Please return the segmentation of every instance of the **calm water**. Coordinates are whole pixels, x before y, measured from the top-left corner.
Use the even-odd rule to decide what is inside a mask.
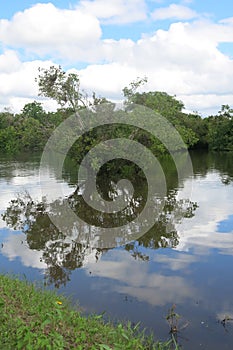
[[[0,211],[3,215],[0,219],[0,272],[8,272],[25,276],[29,280],[40,280],[49,288],[56,288],[61,292],[71,297],[74,303],[79,302],[84,312],[104,312],[113,319],[130,320],[152,330],[157,338],[164,339],[169,338],[169,327],[165,319],[169,308],[175,303],[177,313],[183,316],[179,323],[178,341],[186,350],[203,349],[232,349],[233,337],[233,321],[221,322],[226,317],[233,317],[233,280],[232,276],[233,258],[233,155],[201,153],[191,153],[194,175],[184,175],[179,184],[172,165],[167,159],[162,162],[166,173],[168,192],[165,198],[165,206],[153,228],[142,237],[137,240],[116,248],[109,249],[91,248],[91,244],[80,244],[73,236],[61,234],[52,224],[47,214],[60,199],[57,198],[56,183],[59,182],[64,195],[74,210],[78,210],[86,220],[91,219],[99,225],[104,221],[106,226],[123,219],[97,217],[82,204],[80,194],[76,190],[76,170],[74,165],[68,162],[64,168],[63,180],[58,180],[52,169],[44,169],[39,176],[40,156],[27,155],[14,159],[1,155],[0,160]],[[131,214],[136,215],[143,203],[143,195],[147,187],[140,183],[135,200],[131,206]],[[100,185],[104,195],[109,191],[105,179]],[[47,201],[42,200],[41,182],[48,195]]]

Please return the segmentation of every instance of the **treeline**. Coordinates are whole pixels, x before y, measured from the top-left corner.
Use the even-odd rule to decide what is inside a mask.
[[[16,153],[22,151],[38,151],[42,150],[55,128],[70,115],[71,111],[68,109],[59,109],[55,112],[46,112],[43,108],[41,103],[34,101],[34,102],[26,104],[20,114],[14,114],[6,110],[0,113],[0,151],[10,153]]]
[[[158,112],[165,117],[176,127],[189,149],[194,148],[207,148],[216,151],[233,151],[233,109],[231,109],[229,105],[223,105],[218,113],[205,118],[203,118],[197,113],[183,113],[184,105],[181,101],[179,101],[173,96],[171,96],[164,92],[159,92],[140,93],[135,93],[132,99],[135,103],[144,105]]]
[[[217,151],[233,151],[233,110],[227,105],[223,105],[218,114],[204,118],[197,114],[188,114],[182,112],[184,105],[174,97],[162,92],[149,92],[147,93],[135,93],[132,99],[133,103],[143,105],[159,113],[168,119],[176,128],[182,137],[189,149],[198,148],[206,148]],[[22,151],[38,151],[43,149],[48,139],[56,127],[74,112],[71,108],[63,108],[59,109],[55,112],[46,112],[43,108],[41,103],[34,101],[34,102],[26,104],[20,114],[14,114],[6,110],[0,113],[0,151],[11,153]],[[159,152],[166,150],[161,151],[161,146]]]
[[[80,111],[87,107],[91,107],[92,112],[101,105],[106,104],[105,113],[120,113],[114,110],[114,104],[104,98],[99,98],[93,93],[92,99],[88,99],[86,95],[81,91],[79,76],[74,73],[67,73],[60,67],[51,66],[49,69],[39,69],[39,75],[36,80],[39,87],[39,95],[55,100],[61,107],[55,112],[46,112],[43,108],[41,103],[36,101],[26,104],[20,114],[14,114],[6,110],[0,113],[0,151],[12,153],[23,151],[38,151],[43,149],[48,139],[59,124],[74,113],[80,118]],[[147,81],[147,78],[142,79],[138,79],[123,89],[125,100],[125,105],[129,106],[133,104],[145,106],[163,116],[174,126],[181,136],[188,149],[199,148],[206,148],[217,151],[233,151],[233,109],[228,105],[223,105],[220,111],[215,115],[203,118],[197,113],[184,113],[184,104],[175,97],[163,92],[144,92],[140,93],[136,90]],[[166,148],[157,140],[141,130],[134,131],[130,126],[122,125],[115,128],[103,128],[103,133],[110,138],[118,138],[125,137],[142,143],[156,154],[162,154],[166,152]],[[81,141],[79,140],[73,148],[73,154],[78,154],[83,155],[94,145],[103,139],[100,131],[93,131],[83,137]],[[156,118],[155,112],[151,119]],[[93,139],[97,136],[97,140]]]

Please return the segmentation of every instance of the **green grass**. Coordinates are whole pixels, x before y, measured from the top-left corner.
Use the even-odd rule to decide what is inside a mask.
[[[130,324],[124,325],[120,323],[114,326],[110,323],[103,323],[102,316],[94,315],[88,317],[84,316],[78,311],[71,308],[67,299],[59,296],[53,292],[38,289],[35,285],[6,275],[0,275],[0,350],[15,349],[41,349],[74,349],[81,350],[85,349],[106,350],[125,350],[130,349],[135,350],[144,349],[159,350],[178,349],[172,340],[165,343],[154,343],[152,339],[145,336],[144,332],[139,332],[138,327],[132,327]]]

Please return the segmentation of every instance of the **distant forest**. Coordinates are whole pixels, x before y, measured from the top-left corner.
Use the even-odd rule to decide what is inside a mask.
[[[92,110],[102,103],[109,104],[112,113],[114,108],[113,103],[104,98],[99,98],[93,93],[92,99],[87,99],[87,97],[80,92],[80,83],[79,78],[76,74],[63,72],[61,67],[57,68],[53,66],[48,69],[39,69],[40,74],[37,80],[39,87],[40,95],[51,98],[57,101],[60,106],[56,112],[46,112],[43,108],[41,103],[36,101],[26,104],[20,113],[16,114],[10,112],[7,109],[0,113],[0,151],[13,154],[17,152],[26,151],[42,151],[47,141],[57,126],[75,112],[81,110],[87,106],[92,106]],[[163,92],[156,91],[152,92],[136,92],[137,88],[145,83],[146,78],[131,83],[129,87],[123,89],[125,99],[125,103],[133,103],[147,107],[163,116],[174,126],[181,136],[188,149],[192,149],[203,148],[215,151],[233,151],[233,109],[228,105],[222,105],[217,115],[213,115],[203,118],[197,113],[184,113],[184,104],[175,97]],[[147,147],[152,148],[154,153],[161,154],[166,153],[166,149],[155,140],[150,139],[150,135],[143,135],[142,132],[133,132],[129,126],[124,128],[115,128],[109,136],[113,137],[121,137],[121,133],[126,137],[132,138],[140,142],[142,141]],[[97,134],[93,132],[77,143],[73,148],[72,154],[82,153],[81,148],[85,148],[84,152],[87,152],[91,147]]]

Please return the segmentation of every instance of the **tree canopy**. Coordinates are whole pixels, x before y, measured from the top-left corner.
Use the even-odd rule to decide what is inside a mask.
[[[0,113],[0,150],[12,153],[22,150],[42,150],[53,131],[58,125],[73,113],[75,113],[79,121],[80,127],[82,127],[82,119],[79,112],[84,108],[91,108],[92,112],[96,110],[103,104],[105,104],[105,113],[119,113],[114,110],[115,104],[109,101],[104,97],[99,97],[93,92],[92,96],[88,97],[81,89],[80,76],[76,73],[70,72],[66,72],[59,66],[52,66],[47,69],[43,68],[39,68],[39,73],[36,80],[39,87],[39,95],[45,97],[50,98],[56,101],[60,107],[56,112],[46,112],[41,102],[34,101],[25,105],[20,113],[16,114],[6,110]],[[203,118],[196,113],[185,113],[183,102],[165,92],[155,91],[143,92],[143,86],[147,81],[147,77],[142,78],[138,78],[122,89],[124,96],[126,105],[136,104],[144,106],[165,117],[178,131],[189,149],[196,148],[208,148],[217,151],[233,151],[233,109],[227,104],[220,107],[220,111],[215,115]],[[103,127],[104,138],[99,130],[94,130],[76,143],[71,151],[71,155],[79,154],[81,156],[100,140],[109,137],[124,137],[138,141],[153,150],[154,153],[161,154],[166,153],[166,149],[160,142],[141,130],[135,130],[128,126],[117,126],[113,128]]]

